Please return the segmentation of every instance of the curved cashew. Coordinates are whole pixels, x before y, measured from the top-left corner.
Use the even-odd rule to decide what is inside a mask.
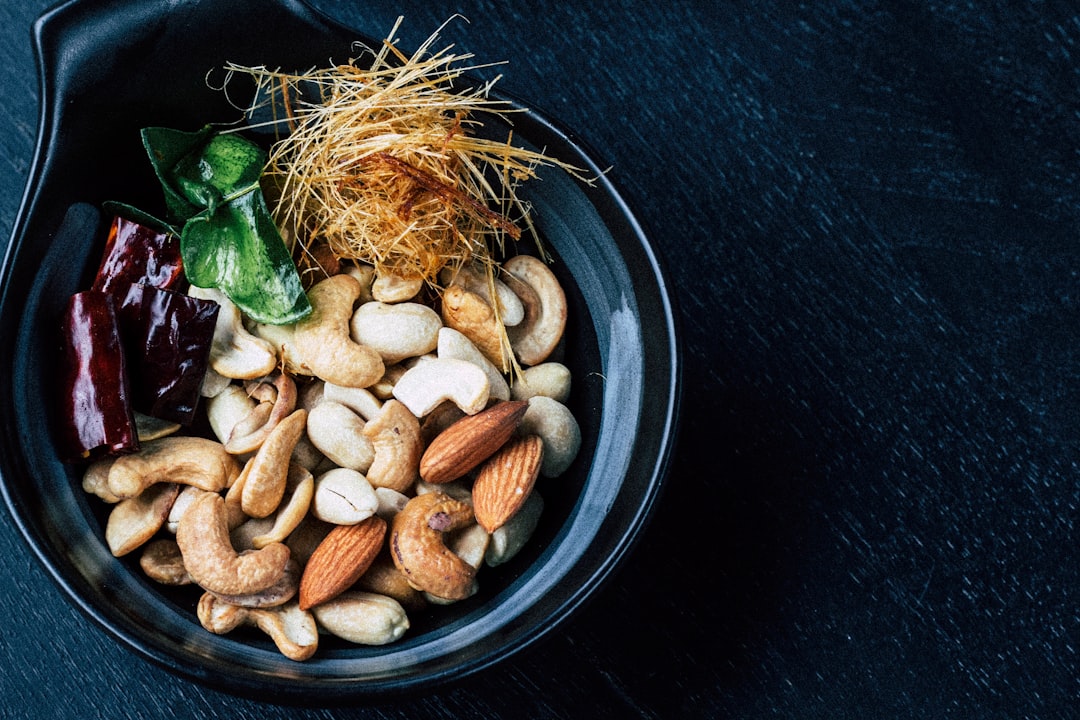
[[[213,397],[208,399],[205,404],[207,418],[211,429],[220,442],[224,444],[228,442],[234,428],[247,419],[254,411],[256,407],[256,401],[249,396],[240,385],[232,384]]]
[[[548,361],[525,369],[511,388],[511,396],[516,400],[526,400],[537,395],[547,396],[564,404],[569,397],[571,388],[571,372],[566,366],[558,362]]]
[[[163,483],[151,487],[137,496],[123,500],[113,506],[108,518],[105,533],[106,542],[114,556],[120,557],[140,547],[150,540],[163,525],[178,494],[180,486],[172,483]]]
[[[507,329],[507,334],[517,359],[524,365],[537,365],[548,358],[561,340],[566,325],[568,309],[565,293],[555,275],[542,260],[528,255],[518,255],[506,261],[502,267],[509,275],[528,286],[535,293],[535,297],[526,291],[521,292],[521,298],[525,306],[525,319],[518,325]],[[513,289],[518,290],[517,286],[510,284]]]
[[[232,383],[232,379],[224,376],[218,373],[208,366],[206,370],[200,390],[200,395],[205,398],[213,398],[228,387]]]
[[[291,660],[300,661],[308,659],[316,652],[318,644],[318,628],[313,615],[309,612],[300,610],[298,604],[294,602],[272,608],[246,608],[230,604],[207,592],[200,599],[197,609],[198,618],[205,629],[216,634],[225,634],[242,625],[254,625],[269,636],[283,655]]]
[[[414,588],[448,600],[464,599],[474,593],[476,570],[445,545],[442,534],[467,526],[473,522],[472,507],[441,493],[430,493],[413,498],[393,519],[390,538],[390,551],[395,564]]]
[[[451,551],[469,565],[478,571],[483,564],[485,556],[490,543],[490,535],[484,528],[477,524],[473,524],[447,534],[445,538],[445,544]],[[457,600],[440,597],[428,592],[423,593],[425,599],[435,605],[449,605]],[[474,594],[478,589],[478,584],[473,582],[470,594]]]
[[[287,501],[283,502],[273,516],[273,521],[269,529],[251,538],[251,547],[259,549],[273,542],[283,542],[299,525],[307,514],[313,499],[314,489],[314,478],[311,472],[301,466],[293,464],[289,468],[286,484]]]
[[[375,267],[365,264],[348,265],[344,270],[342,274],[346,274],[354,278],[360,285],[361,291],[357,301],[358,304],[366,303],[375,299],[373,293],[373,288],[375,276]]]
[[[177,529],[176,540],[182,554],[185,566],[194,580],[206,590],[226,595],[249,595],[259,593],[280,581],[285,572],[290,556],[288,547],[280,543],[271,543],[261,549],[241,554],[236,552],[230,542],[224,498],[216,493],[208,493],[195,500],[181,518]]]
[[[448,267],[439,274],[444,286],[457,285],[479,296],[492,307],[497,307],[503,325],[509,327],[519,324],[524,318],[525,310],[521,300],[502,280],[471,264],[455,270]]]
[[[246,595],[228,595],[212,593],[217,598],[231,605],[247,608],[273,608],[284,604],[295,597],[298,593],[301,574],[300,565],[294,559],[290,559],[280,580],[270,587],[258,593]]]
[[[340,403],[324,400],[311,409],[308,414],[307,427],[308,438],[315,447],[337,466],[363,473],[367,472],[374,460],[374,449],[370,441],[363,433],[365,423],[361,417]]]
[[[439,330],[442,326],[442,321],[437,313],[427,305],[411,302],[392,304],[375,301],[360,306],[354,313],[350,322],[351,337],[356,343],[376,350],[386,365],[391,365],[407,358],[416,357],[431,352],[435,349]]]
[[[351,387],[369,387],[383,376],[384,366],[381,356],[374,350],[353,342],[349,334],[349,323],[353,313],[353,306],[361,292],[360,283],[348,275],[336,275],[319,282],[307,292],[313,311],[306,317],[296,323],[294,330],[294,344],[306,373],[330,382]]]
[[[510,359],[503,340],[503,330],[491,305],[480,296],[457,285],[451,285],[445,289],[442,295],[441,316],[446,326],[457,330],[471,340],[476,346],[496,367],[505,372],[510,370]]]
[[[582,441],[580,427],[570,410],[560,402],[544,396],[535,396],[528,400],[529,406],[518,429],[521,434],[537,434],[543,439],[544,455],[540,471],[541,475],[548,478],[557,477],[567,470],[580,449]]]
[[[109,489],[108,478],[112,466],[118,456],[106,456],[90,463],[84,472],[82,480],[82,488],[85,492],[94,495],[106,503],[111,504],[118,502],[122,499],[118,497]]]
[[[308,413],[301,408],[292,412],[271,431],[255,455],[249,462],[241,498],[241,507],[246,514],[255,518],[265,518],[277,509],[284,494],[289,473],[291,455],[306,427]]]
[[[335,636],[356,644],[373,645],[383,645],[399,639],[410,627],[406,611],[398,601],[388,596],[360,591],[349,591],[313,608],[313,613],[319,626]]]
[[[250,381],[245,385],[245,393],[259,403],[247,416],[233,427],[225,444],[228,451],[233,454],[240,455],[255,451],[265,442],[277,425],[294,411],[297,401],[297,388],[292,378],[284,373],[278,373],[272,380]]]
[[[490,384],[484,371],[473,363],[458,359],[437,358],[415,365],[404,373],[394,386],[393,396],[404,404],[416,417],[424,417],[444,401],[451,401],[467,414],[473,415],[486,407],[490,393]]]
[[[475,364],[483,369],[489,380],[489,398],[493,400],[509,400],[511,396],[509,386],[500,370],[477,348],[475,344],[459,331],[448,327],[444,327],[439,331],[436,351],[439,358],[446,358],[466,360]]]
[[[419,476],[419,464],[423,449],[419,421],[405,405],[397,400],[390,400],[384,404],[380,412],[365,425],[363,432],[371,440],[374,451],[374,459],[367,473],[367,481],[376,488],[387,488],[404,493],[414,485]]]
[[[276,349],[281,369],[292,375],[301,375],[306,374],[300,353],[295,344],[295,325],[287,325],[255,324],[252,329],[253,333],[261,339],[269,343]]]
[[[140,566],[148,577],[161,584],[172,586],[190,585],[194,582],[184,566],[182,556],[176,541],[169,538],[162,538],[148,543],[144,548],[140,558]]]
[[[341,403],[364,419],[369,420],[377,414],[382,406],[382,401],[373,394],[369,389],[344,387],[325,382],[322,397],[326,400]]]
[[[119,499],[134,497],[151,485],[160,482],[170,482],[185,485],[192,485],[207,491],[218,492],[231,485],[239,474],[240,468],[235,458],[218,442],[194,436],[172,436],[144,443],[138,452],[117,458],[108,471],[108,490]]]
[[[267,375],[273,371],[277,363],[277,355],[273,345],[247,331],[243,324],[241,310],[222,292],[214,288],[201,288],[192,285],[188,291],[189,296],[217,302],[220,306],[209,357],[210,367],[220,375],[235,379],[252,379]]]

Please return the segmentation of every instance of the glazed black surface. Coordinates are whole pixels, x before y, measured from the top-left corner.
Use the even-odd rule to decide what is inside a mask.
[[[1071,4],[790,3],[764,2],[735,7],[699,2],[610,5],[370,2],[362,4],[319,0],[319,8],[366,34],[380,36],[403,14],[405,44],[416,45],[455,11],[469,19],[451,24],[446,36],[483,61],[508,60],[500,85],[562,121],[598,150],[667,264],[680,308],[686,355],[683,431],[670,482],[653,522],[617,578],[558,634],[459,685],[360,707],[303,711],[229,696],[173,677],[117,645],[66,603],[8,522],[0,524],[2,715],[18,716],[26,706],[52,717],[746,717],[1069,718],[1080,698],[1080,598],[1077,373],[1078,84],[1080,23]],[[14,222],[34,143],[38,95],[28,28],[45,3],[3,7],[5,83],[2,89],[2,237]]]

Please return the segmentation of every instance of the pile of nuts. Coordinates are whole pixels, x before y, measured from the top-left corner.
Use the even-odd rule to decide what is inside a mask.
[[[321,280],[308,289],[312,315],[291,326],[262,326],[248,322],[223,294],[193,287],[189,293],[221,304],[203,395],[207,421],[216,439],[178,433],[180,427],[141,418],[139,452],[95,461],[85,471],[82,488],[111,505],[105,535],[110,550],[117,558],[139,550],[139,564],[150,578],[165,585],[197,585],[204,591],[196,609],[200,623],[218,635],[249,624],[268,634],[285,657],[304,661],[316,652],[321,632],[355,643],[381,646],[399,639],[409,629],[409,612],[470,597],[478,591],[477,571],[506,562],[526,544],[544,507],[535,482],[565,473],[581,447],[581,431],[567,404],[571,373],[554,358],[566,326],[567,296],[544,261],[521,254],[504,262],[496,277],[470,267],[445,278],[436,300],[421,303],[423,284],[357,266]]]

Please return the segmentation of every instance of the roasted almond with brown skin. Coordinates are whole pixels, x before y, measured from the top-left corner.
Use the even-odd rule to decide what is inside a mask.
[[[300,582],[299,595],[299,607],[305,610],[331,599],[352,586],[370,566],[383,546],[387,528],[387,522],[375,514],[357,524],[335,526],[315,549],[307,563]]]
[[[462,477],[485,461],[509,440],[519,425],[528,405],[527,401],[507,401],[497,403],[477,414],[465,417],[451,425],[434,438],[421,458],[419,471],[422,478],[429,483],[444,483]]]
[[[543,457],[543,441],[539,436],[529,435],[511,440],[484,463],[473,485],[472,496],[476,521],[489,533],[494,532],[518,512],[532,490],[539,473]]]

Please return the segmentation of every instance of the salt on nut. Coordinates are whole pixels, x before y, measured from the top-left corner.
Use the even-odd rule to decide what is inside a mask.
[[[443,326],[438,313],[426,305],[410,302],[392,304],[375,301],[362,305],[355,311],[350,322],[351,336],[355,342],[377,351],[386,365],[392,365],[402,360],[431,352],[436,348],[439,329]]]
[[[374,515],[379,505],[378,497],[374,489],[362,473],[346,468],[335,468],[315,478],[311,512],[316,518],[337,525],[354,525]]]
[[[307,435],[313,445],[337,466],[354,470],[363,473],[368,471],[375,457],[374,448],[370,440],[363,433],[365,423],[363,419],[347,407],[337,402],[325,400],[312,408],[308,414],[307,425]]]
[[[543,396],[534,396],[528,400],[529,406],[524,415],[518,430],[522,434],[534,434],[542,437],[544,448],[544,455],[540,473],[543,477],[554,478],[565,472],[576,457],[581,447],[582,438],[579,424],[568,407],[554,399]]]
[[[526,400],[534,396],[541,395],[554,399],[565,404],[569,397],[571,389],[571,372],[564,364],[552,361],[548,361],[525,369],[517,378],[510,390],[512,398],[516,400]]]
[[[414,365],[402,375],[394,386],[393,396],[404,404],[418,418],[426,415],[444,402],[450,401],[467,414],[471,415],[480,411],[487,405],[490,394],[490,384],[484,371],[473,363],[457,359],[438,358]]]
[[[436,352],[439,358],[461,359],[475,364],[483,369],[489,379],[489,399],[494,400],[509,400],[511,396],[509,386],[501,371],[481,352],[472,341],[459,331],[448,327],[444,327],[439,330]]]
[[[384,645],[400,639],[410,627],[406,611],[398,601],[390,597],[362,591],[348,591],[311,609],[319,626],[331,634],[353,643],[367,645]]]

